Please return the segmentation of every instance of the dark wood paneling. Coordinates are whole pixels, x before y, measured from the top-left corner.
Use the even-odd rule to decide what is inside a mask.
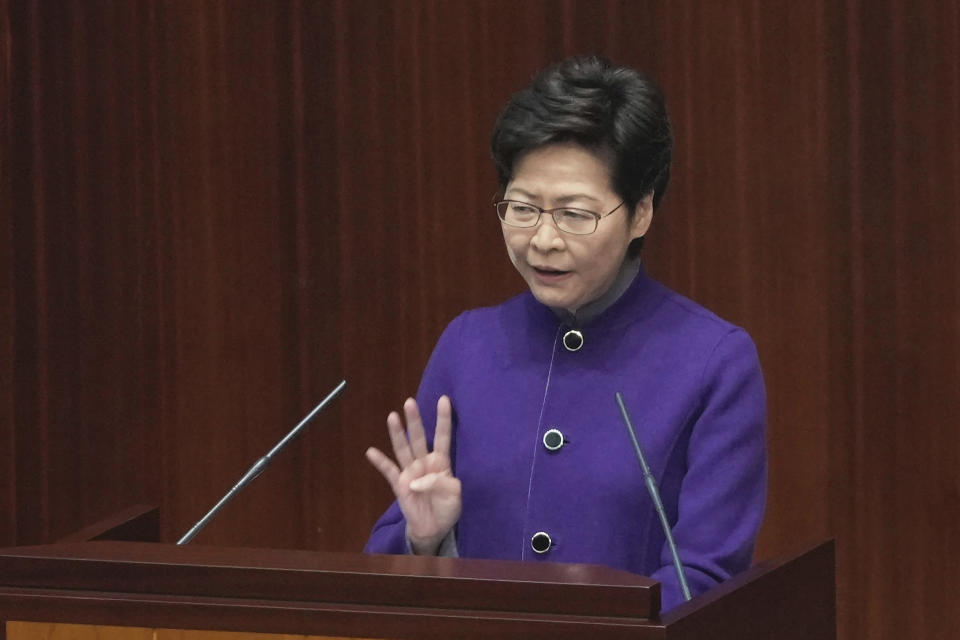
[[[3,63],[0,67],[0,108],[5,115],[0,121],[0,205],[0,301],[0,380],[0,545],[12,545],[16,538],[16,523],[14,451],[15,447],[13,367],[9,364],[13,360],[15,331],[12,263],[13,247],[12,223],[8,214],[12,209],[11,184],[11,143],[13,132],[9,117],[11,102],[10,98],[9,9],[8,0],[0,0],[0,59]],[[5,636],[0,629],[0,640]]]
[[[197,542],[340,550],[357,549],[390,495],[361,455],[368,444],[386,445],[383,417],[415,390],[421,369],[442,327],[462,309],[496,302],[523,288],[506,259],[489,200],[496,186],[487,148],[489,129],[502,103],[538,68],[570,52],[597,51],[650,71],[666,89],[678,138],[673,184],[650,234],[647,260],[653,274],[750,330],[760,350],[770,394],[770,500],[757,555],[768,558],[801,539],[837,534],[838,616],[842,638],[945,637],[952,629],[948,583],[960,562],[949,550],[960,537],[960,281],[960,50],[960,7],[932,2],[769,3],[336,1],[43,2],[0,0],[2,122],[0,288],[0,543],[48,542],[133,502],[160,504],[163,539],[174,540],[342,377],[349,381],[345,393]],[[917,616],[898,616],[897,601]]]

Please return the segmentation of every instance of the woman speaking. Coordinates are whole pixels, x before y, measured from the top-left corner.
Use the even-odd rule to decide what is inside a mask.
[[[397,500],[376,523],[366,547],[367,552],[454,555],[465,557],[602,564],[646,575],[662,582],[663,611],[684,600],[673,560],[614,396],[620,391],[658,486],[691,592],[701,593],[749,566],[764,507],[766,474],[764,385],[755,348],[747,333],[648,277],[641,263],[642,243],[669,182],[673,136],[661,92],[649,79],[634,70],[592,57],[569,59],[540,73],[529,86],[513,96],[497,120],[491,143],[502,192],[495,205],[509,258],[530,290],[497,306],[464,312],[444,330],[424,372],[417,397],[386,418],[394,459],[372,447],[365,455],[391,485]]]

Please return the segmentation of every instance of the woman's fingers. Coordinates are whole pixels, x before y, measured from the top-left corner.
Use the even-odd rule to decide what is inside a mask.
[[[396,412],[391,412],[387,418],[388,431],[395,456],[401,468],[405,468],[409,466],[414,459],[403,422],[400,417]]]
[[[437,421],[434,442],[434,452],[441,455],[449,457],[450,446],[451,442],[451,433],[452,411],[450,399],[445,395],[439,398],[437,405]]]
[[[434,483],[436,479],[429,481],[428,486],[418,489],[413,489],[414,485],[421,477],[444,475],[437,473],[427,473],[427,467],[424,459],[416,459],[406,468],[401,470],[391,458],[375,447],[371,447],[366,450],[365,455],[369,462],[379,471],[392,487],[395,493],[403,492],[404,478],[414,478],[406,483],[413,491],[423,491]]]
[[[403,407],[407,424],[407,435],[409,439],[409,446],[413,456],[416,459],[425,457],[428,453],[426,437],[418,407],[414,398],[408,398]]]
[[[423,475],[423,465],[430,461],[429,466],[436,468],[437,463],[449,469],[449,463],[441,464],[440,460],[448,460],[451,443],[452,417],[452,407],[449,398],[444,395],[437,402],[437,419],[433,455],[428,449],[425,431],[416,401],[410,397],[405,403],[403,409],[407,427],[397,412],[391,412],[387,418],[388,433],[396,460],[396,464],[376,448],[367,449],[366,456],[393,486],[396,482],[396,478],[404,471],[408,471],[415,477]]]
[[[378,449],[371,447],[366,450],[365,455],[369,462],[379,471],[392,487],[396,487],[396,482],[399,477],[400,471],[396,464],[387,456]]]

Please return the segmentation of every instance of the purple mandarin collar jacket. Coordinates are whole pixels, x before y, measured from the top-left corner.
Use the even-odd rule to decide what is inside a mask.
[[[653,577],[661,582],[663,611],[683,602],[671,557],[613,394],[621,390],[647,460],[657,481],[692,593],[698,594],[748,567],[764,509],[766,478],[764,386],[755,347],[746,332],[654,281],[641,270],[624,294],[604,311],[582,326],[583,347],[571,353],[561,341],[569,327],[528,292],[499,305],[461,313],[444,331],[425,370],[417,398],[431,442],[438,396],[448,394],[454,407],[453,466],[463,486],[463,512],[454,534],[460,557],[603,564]],[[375,553],[406,553],[405,522],[395,502],[375,525],[365,551]],[[530,541],[537,532],[546,532],[553,543],[545,553],[535,553]],[[542,440],[549,429],[560,430],[565,444],[549,451]]]

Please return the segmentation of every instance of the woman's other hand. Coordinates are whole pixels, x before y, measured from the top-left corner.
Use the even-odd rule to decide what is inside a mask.
[[[426,437],[416,401],[410,397],[403,406],[407,428],[397,412],[390,413],[386,420],[396,462],[373,446],[366,451],[366,456],[390,484],[406,520],[406,534],[415,554],[433,555],[459,518],[462,506],[460,481],[453,475],[450,458],[452,408],[448,396],[441,396],[437,404],[437,419],[433,451],[428,451]]]

